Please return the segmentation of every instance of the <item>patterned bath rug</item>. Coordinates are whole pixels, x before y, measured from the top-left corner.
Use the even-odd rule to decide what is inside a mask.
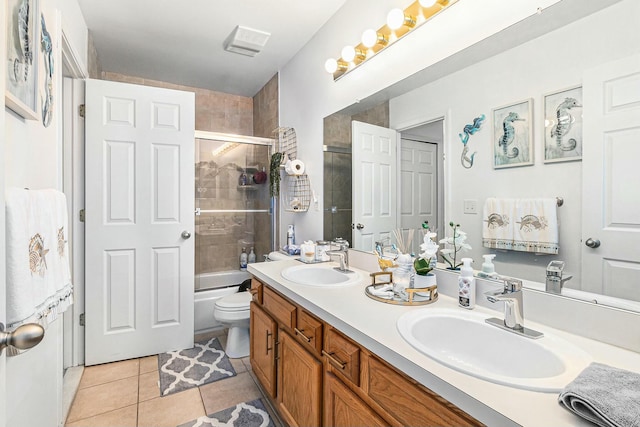
[[[275,427],[261,399],[241,403],[229,408],[222,410],[211,415],[200,417],[181,425],[177,427]]]
[[[229,359],[224,352],[217,338],[212,338],[204,341],[196,342],[194,348],[158,354],[158,359],[161,397],[222,379],[235,376],[236,373]]]

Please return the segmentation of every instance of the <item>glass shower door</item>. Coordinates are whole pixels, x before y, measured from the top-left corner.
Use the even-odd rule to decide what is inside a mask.
[[[200,138],[196,139],[195,196],[196,200],[196,225],[195,258],[196,290],[209,286],[204,283],[212,276],[240,271],[239,259],[243,248],[249,253],[252,247],[256,256],[256,261],[263,261],[263,254],[268,254],[271,246],[270,225],[270,203],[267,174],[269,158],[269,144],[265,142],[245,142],[251,138],[240,137],[241,142]]]

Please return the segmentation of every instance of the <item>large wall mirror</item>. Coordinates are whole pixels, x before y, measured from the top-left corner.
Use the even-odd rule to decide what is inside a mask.
[[[640,156],[640,37],[632,21],[640,12],[640,6],[633,0],[622,0],[568,23],[567,12],[554,14],[552,9],[508,29],[419,75],[397,84],[401,89],[384,91],[325,118],[324,238],[350,237],[356,249],[371,250],[369,239],[360,248],[351,227],[363,223],[353,216],[353,200],[363,189],[352,181],[354,149],[353,121],[396,130],[400,140],[412,140],[433,148],[435,159],[433,180],[408,181],[404,156],[408,148],[400,146],[393,171],[397,183],[396,224],[399,228],[420,226],[404,220],[409,198],[431,208],[435,217],[428,222],[437,229],[439,239],[450,235],[447,224],[454,220],[467,234],[472,250],[463,254],[474,259],[474,268],[480,269],[483,254],[496,254],[495,263],[498,273],[544,285],[547,265],[554,260],[565,261],[565,274],[574,276],[566,282],[562,295],[639,311],[640,301],[640,169],[632,162]],[[560,249],[557,255],[483,248],[483,205],[488,198],[557,198],[565,202],[557,211]],[[531,156],[506,167],[497,160],[502,108],[523,104],[525,109]],[[553,127],[555,117],[566,118],[558,105],[568,98],[576,98],[570,124],[581,127],[575,148],[553,151]],[[469,137],[467,157],[475,152],[471,168],[464,164],[462,137],[464,127],[483,114],[485,119],[480,129]],[[428,203],[420,198],[428,185],[436,185]]]

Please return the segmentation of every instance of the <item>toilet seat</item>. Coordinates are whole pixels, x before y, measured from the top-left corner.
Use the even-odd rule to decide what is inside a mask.
[[[223,297],[216,301],[215,305],[217,309],[221,309],[225,311],[240,311],[249,310],[251,299],[252,301],[252,296],[250,292],[240,292],[232,294]]]

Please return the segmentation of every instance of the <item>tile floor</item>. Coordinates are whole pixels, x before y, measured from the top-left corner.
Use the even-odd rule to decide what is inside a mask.
[[[203,415],[211,414],[239,403],[263,397],[252,371],[248,357],[243,359],[230,359],[237,373],[235,377],[225,379],[164,397],[160,397],[157,355],[143,358],[127,360],[85,368],[78,389],[66,420],[65,427],[174,427]],[[223,347],[226,343],[226,334],[222,331],[194,337],[197,341],[217,335]],[[276,426],[281,423],[271,414]],[[263,402],[268,407],[266,397]]]

